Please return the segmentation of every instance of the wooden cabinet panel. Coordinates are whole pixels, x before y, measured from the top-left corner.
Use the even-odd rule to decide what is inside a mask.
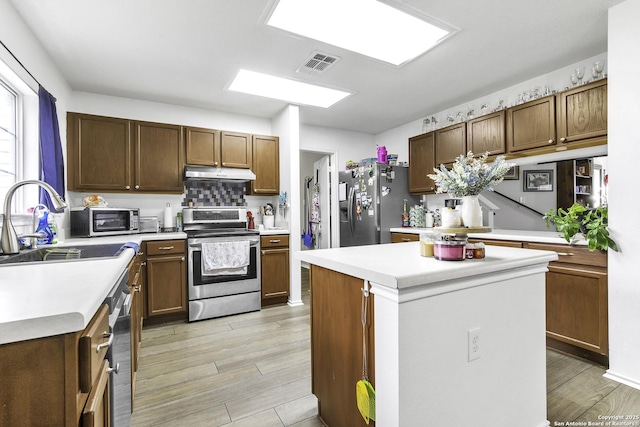
[[[507,152],[517,152],[523,150],[552,146],[556,144],[555,101],[555,97],[552,95],[506,109],[506,130]]]
[[[122,192],[183,193],[183,184],[184,150],[181,126],[141,122],[134,122],[124,119],[68,113],[68,125],[67,139],[69,190],[89,192]]]
[[[400,243],[404,242],[419,241],[421,237],[417,234],[411,233],[404,233],[395,232],[391,233],[391,242],[394,243]]]
[[[135,153],[134,157],[135,165],[135,190],[150,192],[183,192],[183,174],[184,164],[182,130],[180,126],[154,123],[134,122],[135,136],[134,145]]]
[[[595,268],[574,266],[560,263],[550,263],[546,278],[546,302],[547,336],[560,341],[604,355],[608,355],[607,270]]]
[[[289,246],[289,235],[269,235],[267,236],[261,236],[261,274],[262,306],[281,303],[285,303],[289,293],[290,282],[289,271],[289,259],[290,255]]]
[[[312,265],[311,270],[311,309],[312,392],[318,399],[318,414],[324,425],[357,427],[366,425],[357,408],[354,389],[356,382],[362,378],[362,326],[361,319],[362,279],[349,276]],[[368,343],[367,352],[368,378],[375,388],[375,360],[374,323],[375,295],[369,294],[369,309],[367,313],[367,331]],[[341,313],[346,315],[335,316],[331,313]]]
[[[223,167],[240,168],[250,169],[252,165],[252,142],[251,135],[247,134],[225,131],[221,131],[221,164]]]
[[[491,155],[497,155],[505,153],[506,149],[505,132],[505,111],[503,110],[467,121],[467,150],[472,152],[476,155],[481,155],[487,152]]]
[[[433,169],[436,165],[435,156],[435,133],[431,132],[410,138],[408,143],[409,163],[409,192],[422,194],[427,193],[434,193],[436,189],[435,184],[426,174],[433,173]]]
[[[191,127],[185,127],[185,134],[186,158],[186,164],[191,165],[196,165],[220,167],[220,131],[211,129]]]
[[[468,241],[471,243],[476,243],[481,242],[487,245],[507,247],[518,248],[523,248],[523,242],[513,241],[502,240],[480,239],[469,239]]]
[[[67,153],[68,175],[68,189],[74,191],[126,191],[131,184],[132,179],[131,162],[131,129],[129,120],[115,118],[94,116],[75,113],[69,113],[67,117]]]
[[[465,122],[446,127],[435,131],[435,155],[436,165],[452,163],[462,154],[466,154],[467,150],[466,139],[466,124]]]
[[[171,314],[187,313],[188,307],[186,279],[185,243],[182,239],[172,241],[155,241],[146,243],[146,250],[147,254],[146,269],[147,285],[146,289],[147,307],[147,313],[149,317]]]
[[[109,381],[109,367],[108,360],[104,360],[101,365],[98,380],[92,388],[82,415],[81,427],[111,427],[110,406]]]
[[[100,367],[106,355],[111,339],[111,334],[109,328],[108,305],[102,305],[87,327],[80,336],[79,345],[79,370],[80,376],[79,383],[80,391],[88,393],[99,374]]]
[[[279,138],[274,136],[264,136],[252,135],[252,171],[256,174],[256,179],[250,183],[250,193],[257,195],[279,195]]]
[[[525,248],[552,251],[554,251],[558,254],[559,258],[558,262],[597,267],[607,267],[607,253],[599,250],[594,251],[590,251],[587,246],[575,246],[554,244],[532,243],[526,243]]]
[[[593,141],[606,143],[607,130],[608,126],[607,118],[608,110],[607,98],[608,94],[607,87],[607,80],[603,79],[562,92],[557,96],[558,132],[559,141],[564,144],[569,144],[578,142]]]

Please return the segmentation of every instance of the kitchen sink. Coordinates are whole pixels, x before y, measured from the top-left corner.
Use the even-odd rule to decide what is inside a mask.
[[[21,251],[19,254],[0,256],[0,266],[22,263],[35,263],[66,262],[76,260],[115,257],[119,256],[125,247],[119,243],[114,244],[82,245],[71,246],[46,247],[30,250]]]

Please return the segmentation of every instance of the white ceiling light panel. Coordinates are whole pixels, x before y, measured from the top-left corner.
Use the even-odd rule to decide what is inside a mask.
[[[279,0],[267,22],[268,25],[371,57],[398,66],[419,56],[434,46],[453,31],[442,28],[376,0]]]

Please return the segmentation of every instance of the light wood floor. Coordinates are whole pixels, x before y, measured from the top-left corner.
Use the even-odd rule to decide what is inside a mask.
[[[308,280],[303,275],[303,300],[306,304],[300,307],[278,306],[256,312],[192,323],[176,323],[144,329],[132,426],[211,427],[217,426],[270,427],[309,427],[322,426],[317,419],[317,402],[311,391],[309,332]],[[548,349],[547,362],[548,417],[552,426],[569,421],[599,422],[599,416],[640,415],[640,391],[604,378],[604,368]]]

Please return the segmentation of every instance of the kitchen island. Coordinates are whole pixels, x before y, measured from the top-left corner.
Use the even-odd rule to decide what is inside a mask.
[[[298,258],[311,264],[312,391],[318,398],[319,417],[330,427],[365,425],[355,404],[355,385],[362,375],[361,287],[370,287],[373,298],[370,334],[369,377],[375,383],[376,395],[377,424],[384,427],[421,425],[528,426],[546,426],[545,283],[546,264],[558,258],[554,252],[496,247],[486,247],[486,258],[453,262],[420,257],[418,241],[401,245],[389,244],[298,252]]]

